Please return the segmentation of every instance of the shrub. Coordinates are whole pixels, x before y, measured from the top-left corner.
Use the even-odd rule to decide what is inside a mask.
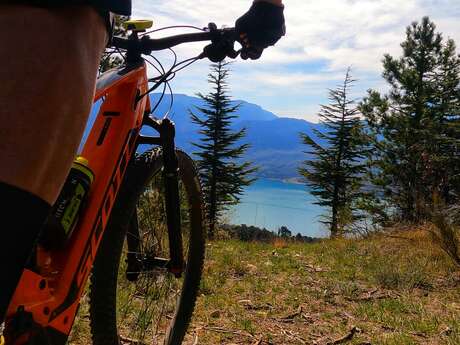
[[[443,209],[439,206],[436,206],[433,212],[431,221],[432,225],[429,227],[429,231],[435,244],[437,244],[453,261],[456,265],[460,267],[460,238],[459,223],[460,207],[458,206]]]

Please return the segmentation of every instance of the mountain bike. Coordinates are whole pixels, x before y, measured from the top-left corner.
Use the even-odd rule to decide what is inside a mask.
[[[87,160],[95,178],[77,224],[67,242],[60,248],[51,249],[38,245],[9,306],[4,332],[6,344],[37,344],[62,345],[67,342],[83,295],[88,301],[92,343],[96,345],[143,344],[180,344],[183,340],[192,315],[199,287],[204,258],[205,240],[202,199],[198,175],[192,159],[183,152],[176,149],[174,123],[166,117],[160,119],[153,116],[157,106],[153,106],[148,94],[163,85],[163,94],[176,73],[197,60],[207,58],[213,61],[239,55],[232,47],[237,39],[234,29],[218,29],[214,23],[199,32],[154,39],[145,31],[152,26],[152,21],[130,21],[126,23],[130,33],[128,38],[114,37],[112,47],[118,53],[124,52],[124,65],[101,75],[98,79],[94,101],[102,103],[81,154]],[[199,56],[178,63],[176,54],[173,66],[168,70],[143,58],[155,51],[170,49],[180,43],[211,41]],[[147,64],[152,64],[160,74],[156,77],[147,78]],[[142,134],[145,128],[152,128],[158,134],[154,136]],[[91,272],[90,287],[86,287]],[[147,144],[149,149],[140,151]]]

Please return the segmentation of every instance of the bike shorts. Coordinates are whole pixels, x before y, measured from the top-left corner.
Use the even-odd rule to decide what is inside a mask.
[[[128,16],[131,16],[131,0],[19,0],[21,1],[14,0],[7,3],[11,3],[28,5],[46,8],[56,8],[69,6],[88,5],[94,7],[102,17],[105,23],[109,38],[109,45],[113,36],[114,18],[113,14]]]
[[[111,13],[128,16],[131,15],[131,0],[21,0],[19,1],[10,1],[10,3],[15,3],[28,4],[33,6],[44,7],[60,7],[78,5],[88,5],[92,6],[97,9],[101,13]]]

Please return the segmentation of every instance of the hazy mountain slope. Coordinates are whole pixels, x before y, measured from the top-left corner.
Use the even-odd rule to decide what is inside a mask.
[[[277,119],[263,122],[257,121],[247,121],[237,124],[237,128],[245,127],[247,130],[246,142],[250,143],[251,147],[247,154],[248,158],[260,166],[259,174],[264,177],[283,178],[289,178],[298,176],[297,169],[300,164],[306,157],[303,152],[305,148],[302,144],[299,138],[299,133],[302,132],[312,135],[312,130],[319,126],[303,120],[284,118],[277,118]]]
[[[234,129],[247,128],[247,135],[244,141],[252,145],[244,159],[252,161],[260,167],[259,175],[264,177],[281,178],[287,178],[298,177],[297,169],[299,165],[306,157],[303,152],[306,148],[300,143],[299,133],[303,132],[312,135],[313,128],[320,128],[320,125],[303,120],[288,118],[281,118],[257,105],[241,101],[235,101],[235,104],[241,103],[241,107],[238,112],[239,118],[235,119]],[[174,98],[174,104],[169,117],[176,123],[176,145],[190,154],[197,149],[190,143],[199,141],[198,127],[190,121],[189,109],[195,110],[195,106],[202,106],[203,102],[199,98],[178,94]],[[166,96],[155,112],[158,117],[162,117],[168,110],[170,102],[170,96]],[[156,103],[160,94],[151,94],[152,106]],[[91,118],[94,118],[96,109],[92,110]]]
[[[195,106],[203,106],[202,100],[197,97],[194,97],[181,94],[174,94],[174,104],[169,116],[176,122],[176,126],[183,127],[182,124],[188,123],[189,114],[188,111],[190,109],[194,111]],[[265,110],[258,105],[235,99],[234,104],[242,104],[238,111],[241,121],[264,121],[276,119],[277,115]],[[159,117],[164,115],[168,111],[170,104],[170,95],[165,95],[161,104],[155,112]],[[151,97],[153,106],[159,98],[161,94],[152,94]]]

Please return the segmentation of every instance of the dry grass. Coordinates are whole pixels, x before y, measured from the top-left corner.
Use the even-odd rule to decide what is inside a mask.
[[[195,315],[186,340],[186,345],[209,344],[246,344],[251,345],[286,344],[378,344],[391,345],[420,344],[460,344],[460,272],[443,251],[433,244],[425,231],[402,232],[394,231],[388,236],[377,235],[364,240],[329,240],[314,244],[275,243],[271,244],[249,243],[227,240],[208,243],[205,273]]]
[[[365,240],[333,240],[311,245],[305,244],[262,244],[231,241],[214,242],[208,245],[208,256],[202,292],[186,344],[374,344],[460,344],[460,275],[447,256],[432,243],[424,231],[408,232],[392,232],[390,237],[375,236]]]
[[[286,248],[288,247],[288,244],[286,240],[281,238],[276,238],[273,242],[273,247],[277,249]]]

